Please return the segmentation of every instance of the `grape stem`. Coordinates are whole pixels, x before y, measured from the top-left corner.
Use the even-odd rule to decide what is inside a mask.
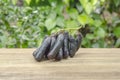
[[[67,28],[65,29],[59,29],[62,30],[77,30],[81,28]]]
[[[59,29],[56,33],[56,35],[59,31],[63,31],[64,32],[66,30],[71,32],[71,30],[80,30],[82,27],[83,26],[76,28],[69,28]]]

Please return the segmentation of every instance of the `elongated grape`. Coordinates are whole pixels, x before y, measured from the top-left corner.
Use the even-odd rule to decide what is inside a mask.
[[[33,56],[37,55],[35,54],[38,53],[39,50],[41,46],[40,47],[36,49],[33,53]],[[46,34],[42,41],[43,44],[44,40],[49,36],[47,35]]]
[[[50,50],[52,50],[56,42],[56,36],[55,35],[51,37],[51,43]]]
[[[47,49],[51,42],[51,37],[47,37],[43,42],[41,45],[40,50],[39,48],[38,54],[37,52],[35,56],[34,56],[37,61],[41,61],[43,59],[43,55],[44,56]]]
[[[63,49],[61,47],[58,53],[55,58],[55,60],[60,61],[63,57]]]
[[[82,38],[82,34],[79,32],[77,32],[76,37],[77,46],[77,50],[78,50],[81,44]]]
[[[66,58],[64,59],[68,58],[69,54],[69,40],[68,42],[69,37],[69,33],[67,32],[64,33],[65,38],[64,38],[63,51],[63,58]]]
[[[57,40],[55,43],[54,47],[53,48],[49,53],[48,55],[47,55],[49,59],[54,59],[56,55],[59,51],[59,50],[62,46],[64,39],[64,35],[62,33],[58,35]]]
[[[69,56],[72,57],[74,56],[77,50],[77,45],[76,47],[77,44],[75,39],[71,36],[69,38],[69,47],[70,53],[69,51]]]
[[[51,43],[48,47],[45,53],[45,58],[48,59],[47,54],[48,56],[48,54],[53,48],[55,44],[56,40],[56,35],[53,34],[51,37]]]

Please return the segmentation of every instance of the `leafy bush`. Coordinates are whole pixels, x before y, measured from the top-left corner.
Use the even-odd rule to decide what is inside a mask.
[[[72,34],[77,30],[75,29],[81,28],[81,31],[84,37],[82,43],[82,47],[102,47],[100,48],[109,47],[120,47],[120,14],[119,16],[120,11],[119,6],[120,8],[120,1],[118,0],[91,0],[0,0],[0,47],[13,48],[27,48],[38,47],[40,44],[44,36],[58,31],[62,29],[68,30]]]

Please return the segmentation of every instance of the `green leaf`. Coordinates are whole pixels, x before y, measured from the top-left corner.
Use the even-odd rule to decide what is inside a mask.
[[[94,34],[88,34],[87,33],[86,38],[91,40],[94,39]]]
[[[60,29],[61,28],[55,27],[56,28],[52,29],[51,34],[54,33],[58,32]]]
[[[68,7],[69,5],[70,0],[63,0],[64,4],[65,3]]]
[[[4,21],[4,25],[7,27],[10,27],[10,24],[8,20],[7,19],[6,20],[4,16],[2,19]]]
[[[79,15],[78,20],[82,25],[84,25],[88,23],[87,15],[83,14],[81,15]]]
[[[76,4],[76,7],[79,13],[80,13],[84,10],[83,9],[82,5],[80,5],[78,4],[80,3]]]
[[[68,12],[71,18],[73,19],[77,19],[78,15],[78,11],[76,9],[72,8],[73,9],[68,10]]]
[[[89,24],[87,23],[93,24],[93,19],[87,15],[83,13],[84,14],[79,15],[78,18],[79,23],[81,23],[82,25]]]
[[[0,42],[2,46],[2,47],[6,47],[6,45],[8,41],[6,40],[8,40],[8,36],[4,35],[2,36],[0,36]]]
[[[57,15],[55,11],[54,11],[50,13],[49,14],[48,18],[55,19]]]
[[[97,5],[95,4],[99,1],[97,0],[91,0],[92,5]]]
[[[106,34],[103,28],[98,28],[96,32],[95,30],[97,37],[104,38]]]
[[[38,4],[39,0],[36,0],[36,4]]]
[[[57,1],[58,0],[48,0],[52,7],[56,7]]]
[[[102,23],[100,20],[94,20],[94,24],[93,25],[97,27],[100,27]]]
[[[25,35],[21,35],[21,38],[24,40],[29,40],[29,38],[24,34]]]
[[[9,37],[7,44],[8,45],[15,45],[16,43],[16,39],[15,39],[11,37]]]
[[[90,0],[79,0],[81,3],[87,14],[90,14],[92,12],[93,8],[92,4],[88,1]]]
[[[32,0],[25,0],[28,5],[30,5],[31,1]]]
[[[12,0],[12,2],[15,6],[18,0]]]
[[[87,1],[89,0],[79,0],[85,7],[85,3],[89,2]]]
[[[90,40],[85,37],[85,38],[82,39],[82,45],[87,47],[91,47],[91,43]]]
[[[100,44],[99,46],[99,43],[93,43],[92,46],[92,48],[99,48]]]
[[[120,4],[120,0],[113,0],[116,7],[118,7]]]
[[[56,26],[56,21],[50,18],[49,18],[45,21],[45,25],[48,30],[50,30]]]
[[[66,28],[73,28],[78,27],[78,25],[77,21],[73,20],[67,20],[66,23]]]
[[[115,47],[119,47],[120,45],[120,38],[118,38],[115,44]]]
[[[88,39],[87,38],[83,38],[82,41],[82,45],[86,45],[88,41]]]
[[[64,8],[63,4],[61,3],[59,3],[55,9],[55,12],[60,15],[63,15],[61,14]]]
[[[85,10],[87,14],[90,14],[92,12],[93,8],[92,4],[91,3],[87,3],[85,7]]]
[[[113,31],[116,37],[120,37],[120,27],[115,27]]]
[[[105,2],[105,0],[101,0],[101,2]]]
[[[56,19],[56,25],[61,26],[59,27],[64,27],[65,26],[64,19],[65,18],[59,17]]]

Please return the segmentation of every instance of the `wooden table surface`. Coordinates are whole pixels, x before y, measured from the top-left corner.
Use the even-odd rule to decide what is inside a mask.
[[[36,62],[34,59],[32,55],[32,52],[36,49],[0,49],[0,80],[120,80],[120,49],[85,49],[81,48],[76,54],[74,58],[70,58],[66,60],[64,58],[62,61],[58,62],[47,60],[48,61]]]

